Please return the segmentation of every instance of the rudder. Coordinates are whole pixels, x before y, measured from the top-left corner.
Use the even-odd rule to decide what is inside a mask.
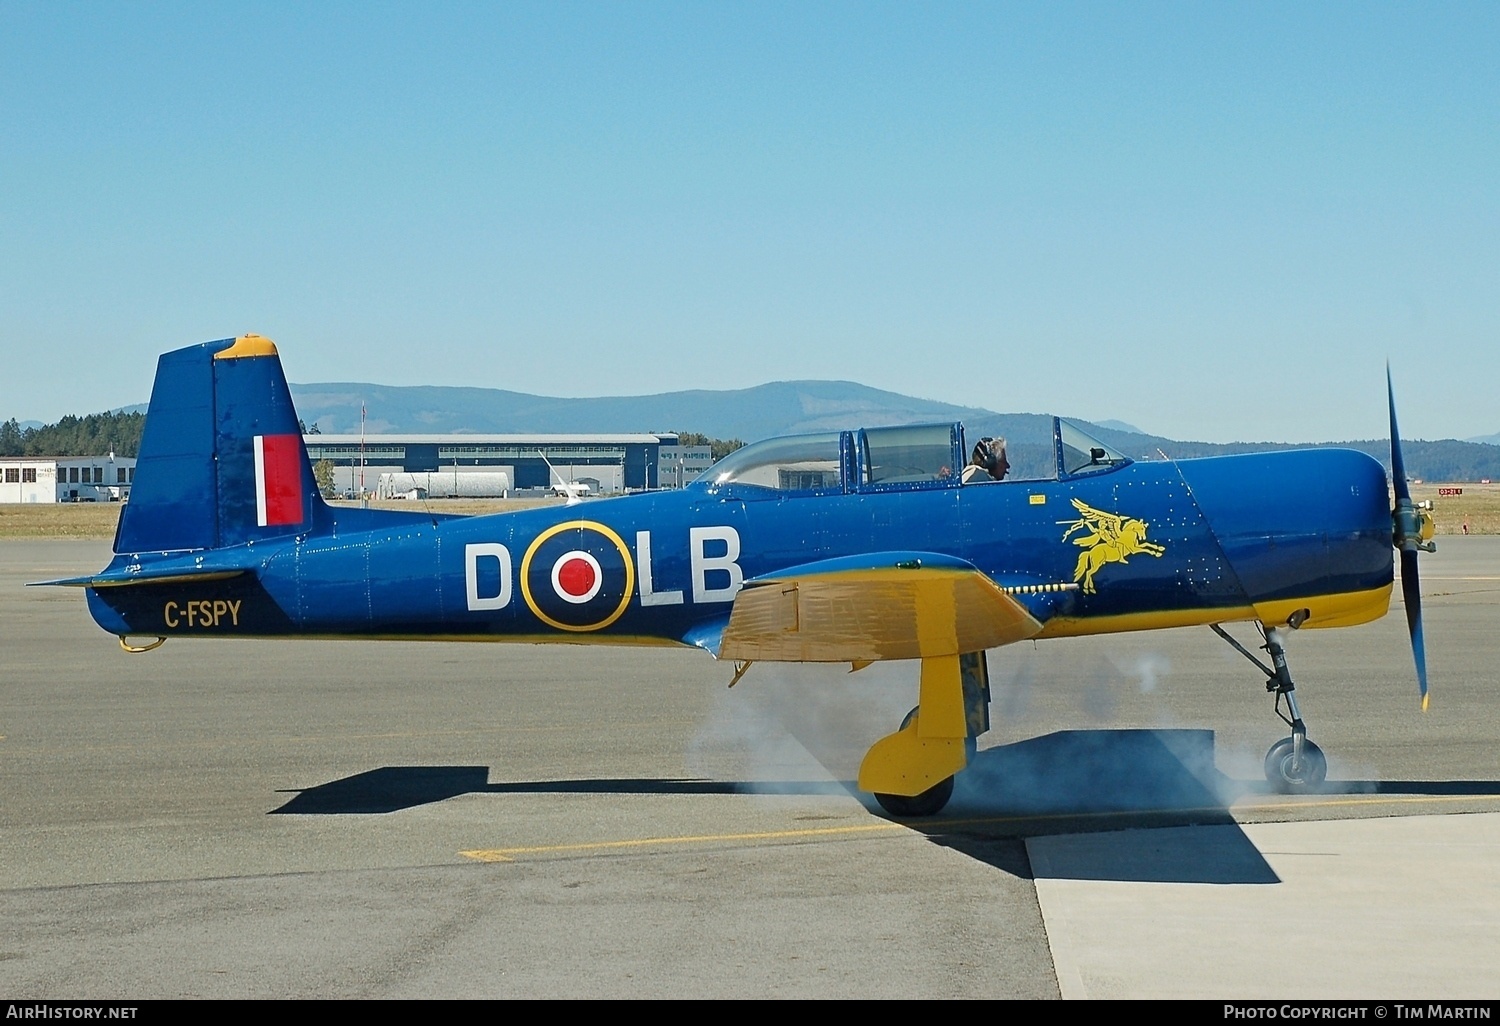
[[[113,549],[118,553],[213,548],[301,533],[311,528],[323,508],[276,347],[270,340],[253,334],[205,343],[165,354],[159,360],[130,498],[122,513]]]

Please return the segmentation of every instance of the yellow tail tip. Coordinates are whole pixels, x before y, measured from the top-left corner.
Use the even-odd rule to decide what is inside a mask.
[[[252,334],[247,334],[237,337],[231,346],[215,354],[215,359],[234,359],[258,356],[275,356],[279,354],[273,341],[263,336]]]
[[[1430,694],[1423,694],[1421,700],[1421,708],[1424,713],[1428,711],[1429,706]]]

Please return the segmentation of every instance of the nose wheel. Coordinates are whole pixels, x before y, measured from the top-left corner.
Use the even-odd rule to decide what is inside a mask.
[[[1325,756],[1316,744],[1306,739],[1304,735],[1284,738],[1272,745],[1266,756],[1264,767],[1267,780],[1279,793],[1298,794],[1316,792],[1326,780],[1327,765]]]
[[[1259,668],[1267,675],[1266,691],[1275,695],[1275,712],[1291,729],[1291,736],[1278,740],[1269,750],[1263,763],[1266,780],[1278,793],[1295,794],[1317,792],[1326,780],[1327,762],[1322,750],[1308,738],[1306,725],[1301,716],[1283,645],[1277,629],[1259,625],[1264,641],[1262,648],[1271,656],[1272,666],[1267,666],[1216,623],[1210,627],[1223,639]],[[1287,624],[1292,629],[1299,627],[1306,617],[1306,610],[1293,614]],[[1281,711],[1284,699],[1287,712]]]

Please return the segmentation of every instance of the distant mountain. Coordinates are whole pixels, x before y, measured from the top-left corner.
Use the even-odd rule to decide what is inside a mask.
[[[301,418],[325,433],[358,433],[362,401],[367,411],[366,430],[371,433],[553,433],[695,431],[715,437],[752,441],[776,435],[928,421],[963,420],[970,440],[984,436],[1005,437],[1017,475],[1046,475],[1052,463],[1052,417],[1038,414],[1006,414],[911,397],[846,381],[786,381],[735,390],[693,390],[634,397],[562,398],[483,388],[335,383],[290,385]],[[1402,443],[1409,475],[1426,480],[1500,479],[1500,445],[1445,440]],[[1090,422],[1073,418],[1102,442],[1135,459],[1183,458],[1307,447],[1265,442],[1207,443],[1176,440],[1148,434],[1120,421]],[[1389,443],[1385,439],[1334,443],[1368,452],[1389,468]]]
[[[692,390],[651,395],[590,398],[545,397],[496,389],[434,386],[392,386],[356,383],[291,384],[299,416],[325,433],[358,433],[361,403],[366,407],[368,433],[576,433],[692,430],[720,438],[738,438],[749,441],[780,434],[840,430],[855,427],[994,416],[990,411],[919,399],[844,381],[787,381],[734,390]]]
[[[1408,477],[1427,481],[1459,481],[1500,480],[1500,446],[1452,440],[1403,440],[1402,449]],[[1140,460],[1183,459],[1314,447],[1312,443],[1237,442],[1215,443],[1183,441],[1136,432],[1113,429],[1073,418],[1079,426],[1124,455]],[[1052,459],[1051,418],[1037,415],[993,415],[964,422],[969,438],[987,435],[1007,437],[1010,460],[1018,475],[1029,476],[1050,473]],[[1377,459],[1390,472],[1390,444],[1388,439],[1318,442],[1321,447],[1335,446],[1360,450]]]
[[[734,390],[693,390],[632,397],[561,398],[484,388],[328,383],[290,385],[300,418],[325,433],[358,433],[361,403],[366,406],[368,433],[562,433],[695,431],[717,438],[751,441],[776,435],[906,423],[963,420],[970,440],[985,436],[1004,437],[1017,475],[1046,475],[1052,463],[1052,417],[1038,414],[1005,414],[902,395],[846,381],[787,381]],[[1402,448],[1410,476],[1430,481],[1500,480],[1500,435],[1471,440],[1405,441]],[[1071,418],[1104,443],[1135,459],[1173,459],[1308,447],[1268,442],[1207,443],[1176,440],[1148,434],[1120,421],[1091,422]],[[1385,439],[1326,443],[1364,450],[1389,467],[1389,443]],[[145,403],[110,411],[117,415],[146,410]],[[30,421],[19,429],[42,425]]]
[[[1495,445],[1500,446],[1500,433],[1496,433],[1488,436],[1481,436],[1467,439],[1467,441],[1473,443]]]

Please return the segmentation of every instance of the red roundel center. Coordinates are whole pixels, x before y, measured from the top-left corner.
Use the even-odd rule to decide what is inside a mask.
[[[565,594],[576,597],[586,596],[594,587],[597,580],[597,574],[593,566],[582,558],[574,557],[564,561],[558,569],[557,582],[560,588]]]

